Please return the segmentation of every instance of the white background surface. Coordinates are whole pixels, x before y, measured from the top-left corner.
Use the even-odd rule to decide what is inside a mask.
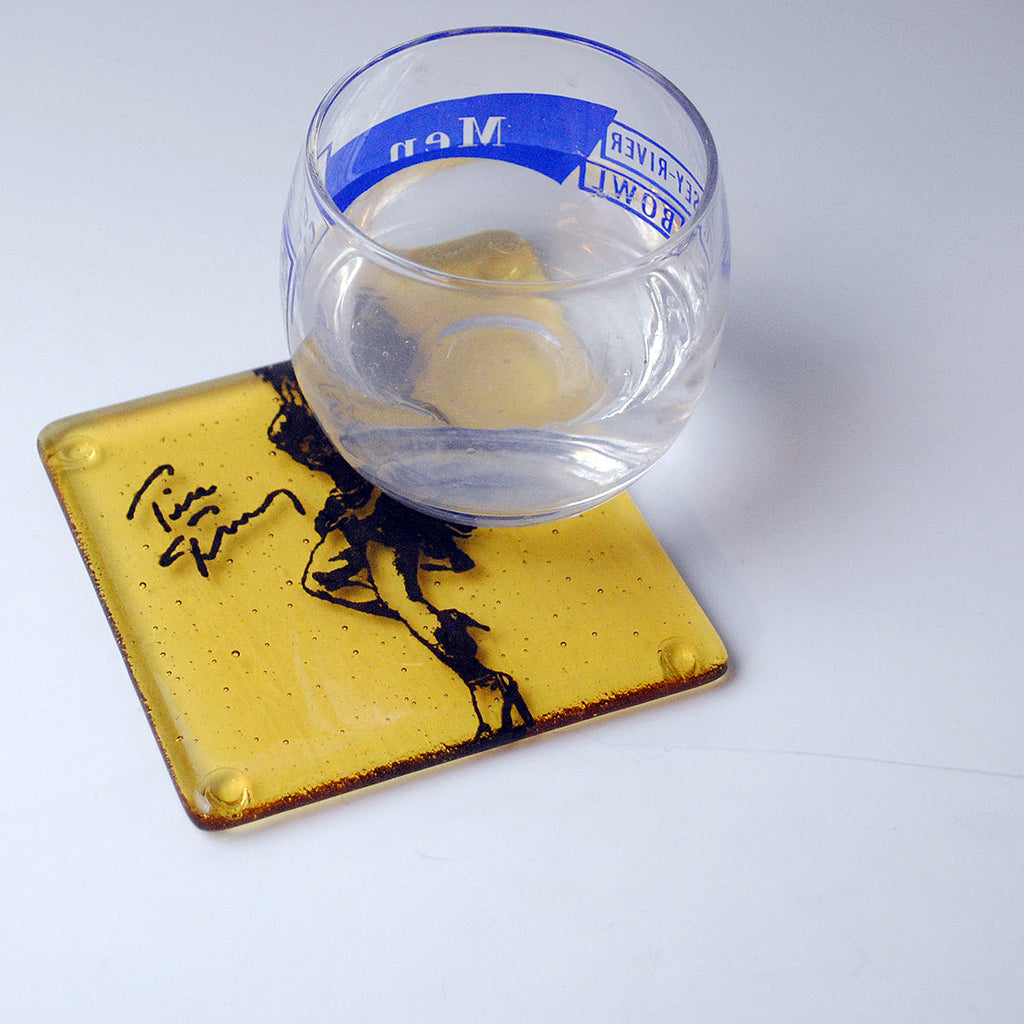
[[[1019,3],[591,3],[521,0],[514,11],[488,3],[16,3],[0,16],[0,320],[6,401],[2,512],[3,654],[0,1016],[9,1021],[814,1021],[1024,1021],[1024,863],[1021,378],[1024,374],[1024,24]],[[309,115],[337,77],[392,44],[436,28],[507,21],[589,34],[638,55],[675,80],[706,115],[719,144],[733,223],[734,288],[725,345],[706,398],[683,438],[634,495],[730,646],[735,671],[726,685],[512,747],[232,833],[202,834],[186,820],[33,445],[39,428],[57,417],[278,360],[286,353],[276,285],[280,209]]]

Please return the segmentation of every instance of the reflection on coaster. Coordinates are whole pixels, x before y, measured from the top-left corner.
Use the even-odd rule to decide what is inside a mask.
[[[98,591],[186,810],[201,828],[224,828],[652,698],[708,684],[724,675],[728,656],[717,634],[627,496],[573,519],[534,527],[491,529],[456,526],[411,511],[370,486],[350,468],[318,429],[286,363],[60,421],[42,431],[40,451]]]

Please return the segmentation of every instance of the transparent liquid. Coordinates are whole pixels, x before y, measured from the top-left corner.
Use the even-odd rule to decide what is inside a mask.
[[[292,355],[296,373],[309,403],[340,451],[368,478],[406,503],[447,518],[475,524],[539,522],[586,510],[625,488],[655,461],[679,433],[703,387],[716,339],[700,330],[701,269],[680,258],[645,274],[624,274],[589,285],[546,289],[543,283],[615,272],[663,241],[642,221],[603,199],[554,183],[523,169],[487,161],[460,161],[448,174],[435,165],[369,191],[348,215],[384,244],[419,264],[468,279],[520,283],[513,289],[476,284],[457,289],[388,271],[327,238],[305,278],[306,307],[316,311]],[[454,231],[438,239],[438,223]]]

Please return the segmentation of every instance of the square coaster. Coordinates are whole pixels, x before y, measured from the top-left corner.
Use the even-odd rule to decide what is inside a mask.
[[[707,685],[724,675],[728,659],[723,643],[627,495],[573,519],[540,526],[498,529],[455,526],[407,509],[360,478],[328,442],[307,407],[287,362],[57,422],[41,432],[39,449],[106,612],[186,811],[202,829],[224,828],[646,700]]]

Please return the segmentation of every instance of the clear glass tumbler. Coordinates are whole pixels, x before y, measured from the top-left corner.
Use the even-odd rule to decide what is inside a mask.
[[[556,519],[594,507],[624,489],[659,458],[678,435],[702,392],[723,330],[729,269],[728,221],[714,142],[701,115],[675,86],[646,65],[608,46],[568,35],[524,28],[476,28],[431,35],[391,50],[344,78],[325,97],[312,120],[286,205],[281,283],[293,365],[306,400],[329,437],[354,468],[393,497],[428,514],[470,525],[517,525]]]

